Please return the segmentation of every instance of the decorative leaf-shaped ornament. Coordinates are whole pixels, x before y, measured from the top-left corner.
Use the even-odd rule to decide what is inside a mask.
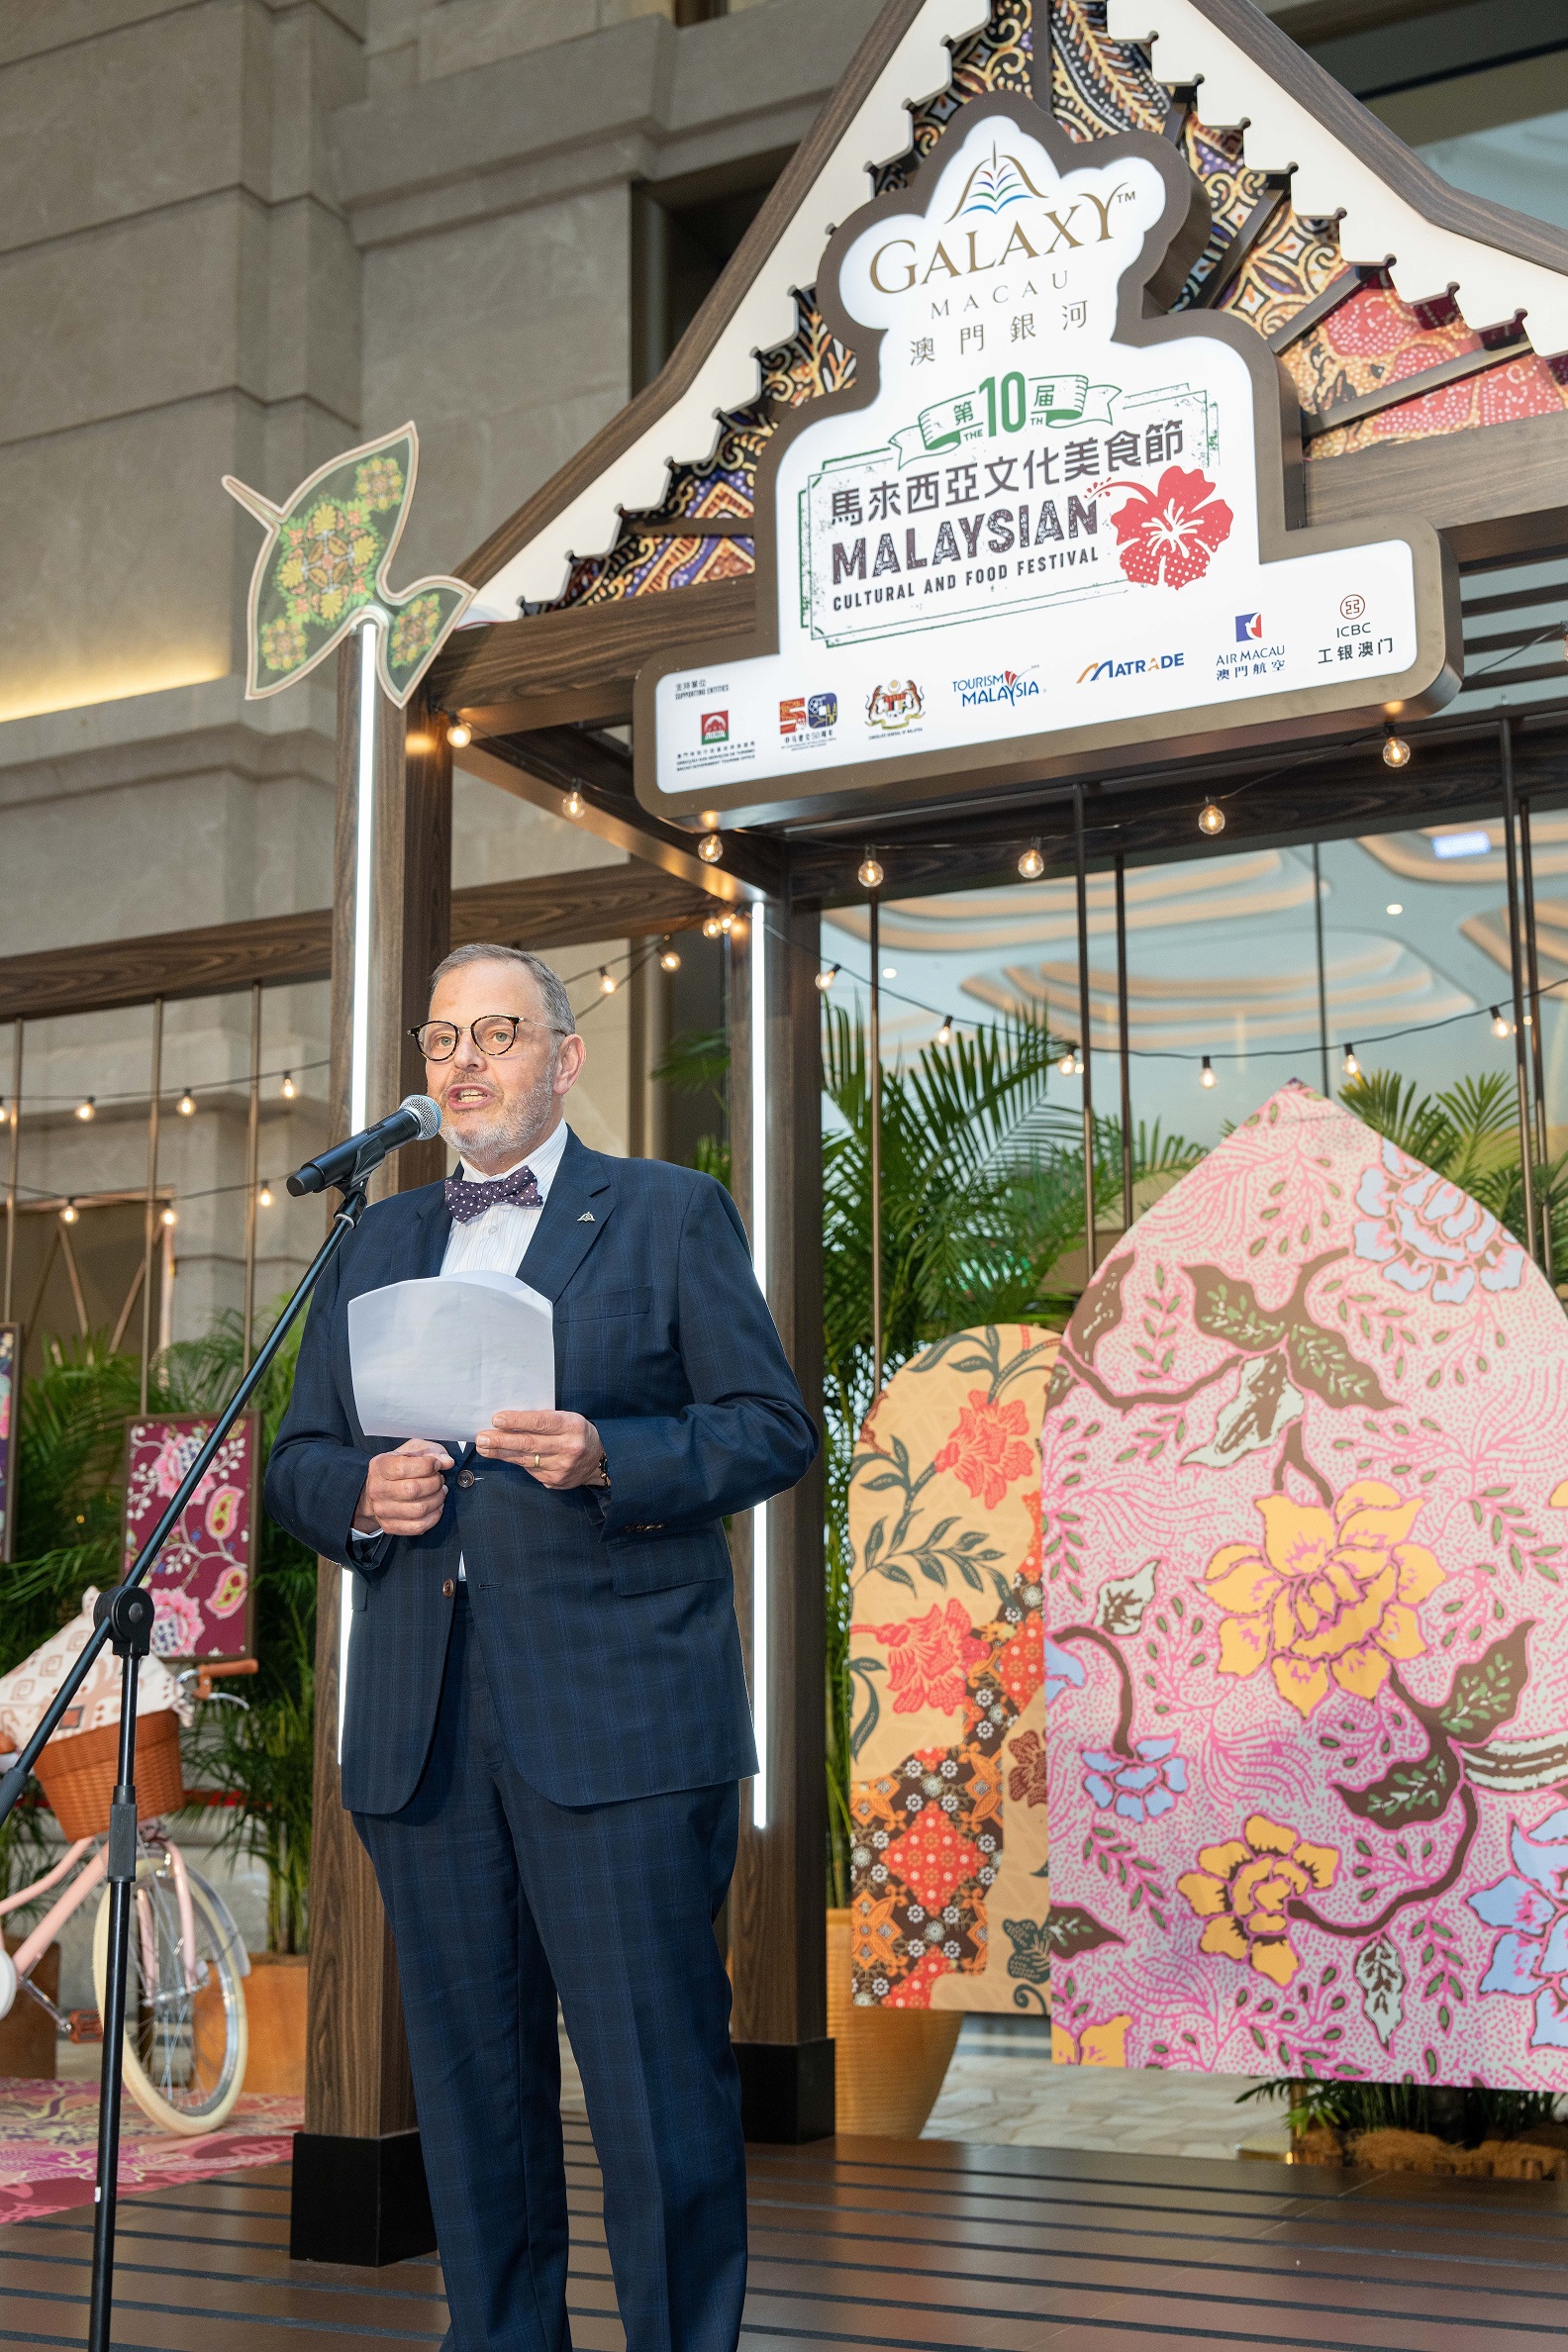
[[[409,512],[418,469],[418,431],[413,422],[326,462],[279,508],[232,475],[222,484],[267,533],[252,572],[247,609],[248,667],[245,699],[263,699],[305,678],[360,621],[373,620],[377,634],[377,671],[383,690],[395,707],[404,708],[444,640],[471,603],[475,589],[456,578],[436,574],[395,592],[386,577]]]

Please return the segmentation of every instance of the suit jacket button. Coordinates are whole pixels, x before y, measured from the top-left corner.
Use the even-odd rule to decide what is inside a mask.
[[[470,1489],[475,1484],[475,1476],[471,1469],[465,1468],[458,1472],[455,1481],[457,1487],[463,1489]]]
[[[455,1591],[455,1580],[447,1577],[442,1583],[441,1592],[443,1598],[450,1599],[454,1597]]]

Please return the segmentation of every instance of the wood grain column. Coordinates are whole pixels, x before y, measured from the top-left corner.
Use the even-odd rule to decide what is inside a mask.
[[[294,2258],[380,2265],[430,2251],[435,2243],[415,2113],[393,1942],[368,1858],[342,1804],[338,1757],[342,1568],[324,1559],[319,1565],[306,2127],[295,2139],[291,2251]],[[424,1085],[424,1065],[407,1030],[425,1017],[430,969],[447,951],[450,918],[451,758],[441,724],[417,700],[401,715],[377,694],[367,1116],[376,1120]],[[360,647],[356,636],[340,650],[330,1091],[334,1136],[349,1132],[360,714]],[[404,1148],[377,1171],[371,1196],[421,1185],[445,1172],[440,1139]]]
[[[740,2066],[747,2137],[802,2142],[833,2131],[833,2047],[827,2037],[825,1957],[827,1842],[823,1481],[821,1457],[806,1478],[767,1509],[766,1667],[758,1726],[766,1761],[765,1821],[754,1823],[751,1783],[742,1788],[740,1847],[730,1909],[730,1946],[735,1995],[733,2031]],[[770,900],[752,910],[752,922],[765,921],[765,1133],[752,1131],[754,1008],[751,954],[736,949],[732,987],[732,1131],[735,1196],[752,1218],[756,1157],[763,1155],[767,1177],[766,1285],[775,1321],[810,1410],[820,1417],[823,1373],[822,1225],[819,910]],[[755,1587],[748,1577],[740,1581],[748,1668],[757,1694]],[[750,1541],[737,1546],[749,1564]]]

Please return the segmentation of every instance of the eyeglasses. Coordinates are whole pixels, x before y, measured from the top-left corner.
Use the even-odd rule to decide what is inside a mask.
[[[470,1035],[477,1050],[488,1058],[499,1058],[514,1048],[520,1029],[536,1029],[559,1037],[571,1032],[524,1016],[480,1016],[470,1025],[456,1025],[445,1022],[430,1022],[410,1030],[425,1060],[438,1064],[452,1057],[463,1034]]]

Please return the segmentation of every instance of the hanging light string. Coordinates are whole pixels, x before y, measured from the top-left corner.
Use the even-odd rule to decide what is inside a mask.
[[[1307,1047],[1306,1043],[1238,1049],[1212,1048],[1208,1053],[1171,1048],[1128,1046],[1128,1052],[1137,1059],[1205,1063],[1298,1057]],[[1372,1045],[1438,1031],[1468,1021],[1487,1019],[1496,1029],[1497,1007],[1478,1006],[1457,1014],[1379,1032],[1358,1031],[1362,1043]],[[982,1016],[955,1025],[947,1013],[881,980],[880,993],[949,1029],[957,1025],[976,1030],[988,1025]],[[837,960],[829,964],[819,955],[818,988],[826,995],[840,975],[869,990],[870,979]],[[1528,1005],[1568,988],[1568,976],[1523,994]],[[797,953],[811,954],[797,942],[788,941]],[[787,939],[788,934],[770,930],[769,935]]]

